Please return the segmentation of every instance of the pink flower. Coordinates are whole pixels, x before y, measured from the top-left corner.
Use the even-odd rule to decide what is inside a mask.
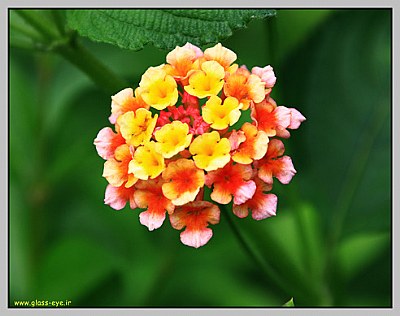
[[[240,205],[233,205],[233,213],[237,216],[241,218],[247,217],[250,209],[252,218],[256,220],[261,220],[276,215],[277,199],[277,195],[264,192],[272,190],[272,185],[268,185],[260,180],[255,178],[256,188],[255,193],[252,198],[248,200],[244,203]]]
[[[263,68],[257,67],[253,67],[252,70],[252,74],[259,76],[261,79],[261,81],[265,82],[266,86],[266,88],[273,88],[276,82],[276,78],[272,67],[269,65],[268,65]]]
[[[127,188],[123,185],[119,187],[115,187],[109,184],[106,188],[105,194],[104,203],[109,206],[116,210],[120,210],[123,209],[128,201],[131,209],[135,209],[137,206],[134,200],[134,194],[135,190],[133,187]]]
[[[114,157],[114,153],[117,147],[125,143],[125,140],[120,133],[114,133],[110,127],[106,127],[101,129],[98,134],[95,140],[94,139],[94,144],[96,147],[97,152],[100,157],[106,160],[110,158]]]

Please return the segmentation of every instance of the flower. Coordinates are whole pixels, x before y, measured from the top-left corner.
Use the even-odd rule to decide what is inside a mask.
[[[137,88],[135,91],[135,97],[132,88],[126,88],[111,97],[112,101],[111,106],[111,115],[109,118],[110,123],[115,124],[119,116],[127,112],[131,111],[135,111],[139,108],[149,109],[149,105],[146,104],[141,97],[140,93],[141,89]]]
[[[204,121],[211,125],[211,127],[218,130],[222,130],[230,126],[231,126],[237,122],[241,114],[240,110],[242,106],[236,98],[230,97],[226,98],[222,105],[222,100],[217,96],[211,96],[203,108],[202,115]]]
[[[224,84],[223,78],[225,77],[225,73],[224,69],[218,62],[214,61],[207,61],[201,64],[201,70],[194,71],[189,78],[189,85],[184,86],[184,90],[193,96],[200,98],[216,95],[220,92]]]
[[[155,132],[155,137],[157,141],[155,145],[156,151],[163,155],[164,158],[170,158],[178,153],[188,147],[191,141],[192,137],[189,133],[189,129],[188,125],[183,123],[179,121],[173,121],[172,123],[164,125],[162,128]]]
[[[255,126],[249,123],[245,123],[241,129],[245,137],[245,141],[239,144],[237,148],[233,152],[232,156],[232,160],[238,163],[249,164],[256,160],[260,159],[266,154],[268,146],[269,139],[266,133],[258,130]]]
[[[306,118],[296,109],[278,105],[270,96],[276,80],[273,68],[269,65],[262,68],[255,66],[250,72],[245,65],[238,67],[236,54],[219,43],[203,51],[198,47],[187,42],[183,47],[178,46],[166,55],[166,64],[148,68],[142,76],[139,85],[136,89],[128,87],[112,96],[110,121],[113,127],[105,127],[99,131],[94,141],[97,153],[104,161],[103,176],[108,181],[103,202],[115,210],[122,210],[128,202],[131,209],[140,208],[138,221],[152,231],[169,222],[174,229],[181,230],[180,239],[184,245],[197,248],[207,244],[214,233],[209,226],[220,223],[220,205],[226,205],[224,211],[231,207],[233,214],[240,218],[247,217],[250,212],[253,219],[260,220],[276,215],[278,197],[272,192],[274,176],[283,184],[288,184],[296,173],[291,158],[284,154],[285,148],[281,139],[290,137],[289,130],[298,128]]]
[[[273,184],[273,177],[276,177],[280,182],[284,184],[288,184],[296,173],[291,158],[288,156],[282,156],[285,150],[284,145],[282,141],[278,139],[272,139],[269,144],[267,153],[264,158],[256,162],[255,167],[258,168],[258,177],[268,184]]]
[[[205,133],[195,138],[189,148],[190,153],[193,155],[193,159],[197,167],[203,169],[207,171],[215,170],[224,166],[230,161],[230,141],[226,138],[221,138],[218,132],[214,131],[210,133]]]
[[[162,190],[163,181],[160,177],[152,180],[144,181],[139,181],[136,185],[136,190],[134,193],[134,199],[136,203],[139,208],[147,208],[147,211],[141,212],[139,216],[141,224],[147,226],[150,231],[158,228],[162,225],[164,221],[166,216],[167,211],[170,215],[174,210],[175,206],[171,202],[170,200],[163,195]]]
[[[125,140],[127,144],[134,146],[138,146],[144,143],[149,141],[151,137],[156,124],[158,115],[157,114],[152,118],[151,112],[145,109],[141,108],[134,112],[130,111],[122,115],[118,118],[117,122],[120,127],[120,131]]]
[[[165,168],[165,164],[163,156],[159,153],[156,150],[155,142],[151,141],[152,142],[147,142],[143,145],[137,148],[132,159],[129,163],[129,172],[134,174],[138,179],[145,180],[149,178],[153,179],[162,173]]]
[[[186,229],[180,234],[180,238],[183,244],[197,248],[204,245],[209,241],[213,234],[211,229],[207,227],[210,224],[215,224],[219,223],[220,217],[220,209],[215,205],[206,201],[196,201],[176,208],[174,212],[170,216],[170,221],[173,228],[180,230],[186,226]]]
[[[197,59],[203,56],[203,52],[197,47],[187,42],[183,47],[176,46],[176,48],[167,54],[166,59],[168,65],[167,70],[168,74],[172,75],[175,79],[184,82],[186,82],[187,77],[192,73],[190,72],[199,68],[195,63]]]
[[[204,185],[204,171],[196,167],[193,161],[188,159],[179,159],[169,163],[167,167],[163,172],[162,177],[166,182],[162,186],[162,191],[165,197],[171,200],[174,205],[182,205],[195,200],[196,197],[200,190]]]
[[[251,73],[260,77],[261,81],[265,82],[265,85],[267,89],[272,89],[276,82],[276,78],[273,69],[270,65],[268,65],[263,68],[259,67],[253,67]]]
[[[211,61],[215,61],[219,63],[224,69],[226,71],[234,71],[236,70],[238,66],[236,65],[230,65],[237,59],[237,55],[234,52],[229,49],[224,47],[219,43],[213,47],[209,48],[204,51],[204,56],[206,60]]]
[[[135,188],[133,187],[126,188],[126,187],[122,185],[118,187],[115,187],[110,184],[106,187],[104,202],[104,203],[109,206],[116,210],[120,210],[124,208],[128,200],[131,209],[135,209],[137,206],[134,200],[134,196]]]
[[[206,176],[205,184],[209,187],[214,186],[213,190],[211,194],[211,199],[221,204],[227,204],[231,201],[233,195],[234,204],[239,205],[245,202],[254,195],[256,188],[255,182],[251,179],[253,172],[251,166],[238,164],[228,163],[224,168],[209,172]]]
[[[240,205],[233,204],[233,213],[240,218],[248,217],[247,216],[250,209],[252,214],[252,218],[256,220],[261,220],[276,215],[277,200],[277,196],[274,194],[264,192],[272,190],[272,185],[268,185],[257,178],[255,181],[256,186],[256,190],[252,198],[251,198],[244,203]]]
[[[228,75],[224,87],[224,95],[234,97],[243,105],[243,110],[247,110],[252,102],[261,102],[265,97],[265,83],[257,76],[252,74],[247,70],[243,68],[239,68],[236,72]]]
[[[125,140],[120,133],[114,133],[110,127],[106,127],[99,131],[99,132],[95,140],[94,139],[94,144],[96,147],[97,152],[99,156],[106,160],[113,157],[115,152],[116,148],[125,143]]]
[[[134,174],[128,170],[128,166],[132,158],[132,153],[131,149],[127,144],[123,144],[116,148],[115,152],[114,157],[107,160],[104,164],[103,175],[112,186],[118,187],[124,184],[127,188],[132,186],[137,180]]]
[[[177,104],[178,96],[177,83],[171,75],[168,75],[164,68],[164,65],[157,67],[150,67],[143,75],[139,84],[142,89],[141,95],[143,100],[149,105],[154,108],[158,110],[162,110],[169,106]]]

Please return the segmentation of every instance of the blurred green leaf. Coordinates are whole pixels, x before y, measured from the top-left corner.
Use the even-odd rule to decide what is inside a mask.
[[[276,11],[263,9],[241,10],[174,10],[170,9],[154,10],[71,10],[67,12],[68,25],[79,32],[82,36],[86,36],[95,41],[106,42],[127,49],[140,50],[149,42],[158,48],[171,50],[178,45],[182,46],[187,42],[197,45],[213,44],[224,38],[231,36],[234,30],[245,27],[251,19],[259,19],[274,16]]]
[[[342,242],[337,250],[336,257],[337,263],[343,275],[347,280],[353,277],[360,272],[384,252],[390,241],[390,236],[389,232],[382,232],[372,233],[361,233],[348,237]]]
[[[322,234],[320,230],[321,221],[319,216],[315,209],[307,204],[298,205],[296,209],[287,209],[284,205],[283,207],[278,205],[278,212],[276,217],[270,218],[263,223],[250,221],[246,223],[239,223],[242,227],[246,224],[246,233],[250,236],[249,240],[257,245],[257,249],[266,261],[285,281],[289,290],[297,299],[298,304],[321,304],[325,299],[325,294],[323,275],[323,268],[325,252],[322,243]]]
[[[42,263],[38,275],[36,296],[51,299],[69,299],[73,301],[92,290],[109,275],[113,272],[116,267],[116,262],[111,254],[99,244],[93,242],[86,238],[74,237],[68,237],[56,243],[54,247],[49,250]]]
[[[326,249],[328,257],[325,274],[333,291],[333,305],[347,285],[348,280],[336,276],[336,266],[330,258],[341,240],[356,234],[375,236],[375,231],[390,232],[391,193],[391,144],[390,121],[391,104],[390,65],[391,40],[390,33],[390,10],[339,10],[330,15],[314,34],[298,49],[291,54],[285,64],[279,82],[283,92],[279,103],[297,107],[307,119],[290,144],[293,152],[293,160],[299,173],[294,180],[298,184],[299,192],[298,196],[310,200],[320,213],[328,241]],[[360,248],[360,254],[354,252],[355,261],[345,274],[350,277],[351,273],[360,268],[362,264],[357,262],[357,257],[362,262],[365,253],[372,254],[367,250]],[[371,275],[364,275],[371,285],[370,294],[376,293],[380,280]],[[390,238],[377,240],[374,249],[388,247]],[[387,252],[376,252],[375,258],[383,263],[387,260]],[[390,274],[390,270],[384,270],[385,275]]]
[[[292,298],[282,306],[287,307],[294,307],[295,306],[294,303],[293,296]]]
[[[298,178],[301,194],[314,202],[317,208],[324,211],[323,215],[330,228],[347,233],[362,230],[366,227],[388,230],[390,221],[390,45],[390,12],[386,10],[340,10],[328,18],[318,31],[298,51],[294,52],[286,64],[280,82],[283,92],[280,103],[294,105],[306,116],[307,120],[296,134],[296,141],[292,143],[295,152],[293,156],[297,168],[302,171]],[[345,31],[337,32],[345,24]]]
[[[276,31],[277,32],[274,44],[274,49],[276,50],[277,62],[280,63],[285,60],[288,55],[297,47],[303,43],[312,35],[317,27],[318,27],[332,14],[333,10],[319,10],[315,9],[309,10],[283,10],[277,10]],[[279,68],[275,68],[276,71],[279,71]],[[292,26],[296,25],[296,27]]]

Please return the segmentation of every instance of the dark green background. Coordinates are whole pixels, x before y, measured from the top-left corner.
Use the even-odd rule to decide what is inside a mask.
[[[92,142],[100,128],[109,125],[110,97],[73,66],[55,54],[10,48],[9,161],[9,261],[9,302],[12,307],[14,300],[69,299],[74,307],[137,306],[231,306],[258,307],[281,306],[293,296],[296,306],[389,307],[392,301],[391,223],[391,10],[277,10],[277,18],[251,22],[247,29],[240,30],[222,43],[237,53],[239,63],[249,67],[273,65],[278,80],[272,95],[280,105],[297,108],[308,118],[285,144],[298,172],[289,185],[275,184],[273,192],[279,195],[277,217],[258,222],[251,219],[233,218],[249,244],[282,281],[276,285],[243,250],[223,217],[220,224],[213,227],[214,236],[206,246],[194,250],[180,243],[179,233],[166,222],[160,229],[150,232],[139,223],[138,210],[115,211],[103,203],[106,180],[101,177],[103,160],[98,156]],[[133,52],[81,39],[84,45],[105,64],[136,87],[145,69],[163,63],[167,52],[148,46],[143,51]],[[18,17],[10,12],[11,22]],[[11,27],[10,38],[17,36]]]

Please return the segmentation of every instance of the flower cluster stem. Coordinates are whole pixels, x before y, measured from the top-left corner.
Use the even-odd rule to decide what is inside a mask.
[[[279,287],[287,294],[291,293],[291,289],[285,280],[281,278],[275,269],[267,262],[260,257],[249,244],[246,240],[244,236],[235,223],[230,214],[231,212],[226,205],[219,205],[221,212],[226,219],[228,224],[240,245],[244,251],[255,264],[260,267],[262,271],[268,279],[272,281]]]

